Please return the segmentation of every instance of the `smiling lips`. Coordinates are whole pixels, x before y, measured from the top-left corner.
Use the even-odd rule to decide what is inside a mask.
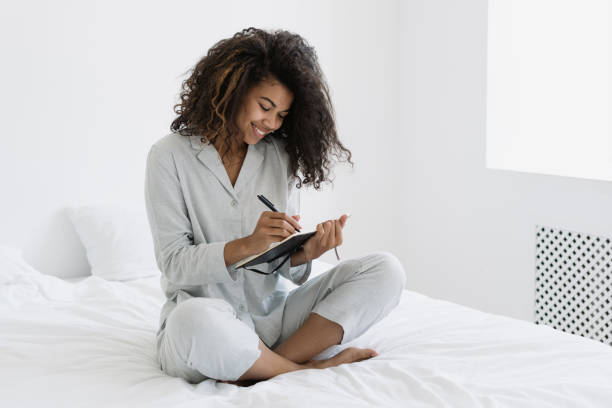
[[[254,130],[255,135],[260,138],[263,138],[266,134],[267,133],[262,131],[254,125],[252,123],[252,126]]]

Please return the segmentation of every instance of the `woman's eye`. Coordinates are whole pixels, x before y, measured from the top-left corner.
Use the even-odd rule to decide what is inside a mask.
[[[266,112],[270,110],[272,108],[267,108],[260,104],[259,104],[262,110],[266,111]],[[285,114],[285,116],[279,115],[279,118],[282,120],[284,120],[286,116]]]

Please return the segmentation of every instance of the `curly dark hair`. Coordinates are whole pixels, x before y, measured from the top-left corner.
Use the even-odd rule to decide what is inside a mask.
[[[266,79],[276,79],[294,94],[292,106],[281,127],[263,138],[278,137],[286,140],[286,150],[289,154],[290,170],[297,180],[296,188],[310,184],[318,191],[322,182],[329,181],[330,163],[329,157],[332,153],[340,161],[344,155],[352,167],[351,152],[342,145],[338,138],[335,123],[335,115],[326,81],[318,63],[315,51],[301,36],[284,30],[278,30],[270,32],[250,27],[216,43],[200,61],[189,71],[190,75],[182,84],[180,102],[173,107],[178,116],[171,124],[171,130],[185,136],[199,135],[214,143],[220,136],[227,148],[226,152],[237,150],[242,141],[236,122],[236,118],[245,95],[253,86]],[[298,170],[303,174],[303,181],[298,174]]]

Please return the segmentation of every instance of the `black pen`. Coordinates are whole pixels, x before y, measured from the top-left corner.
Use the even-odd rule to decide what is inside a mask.
[[[265,205],[271,210],[275,212],[279,212],[278,211],[270,201],[262,195],[257,195],[257,198]],[[294,227],[299,234],[300,230]]]
[[[272,203],[266,198],[262,195],[257,195],[257,198],[261,201],[270,209],[275,212],[278,212]],[[336,246],[334,249],[337,260],[341,260],[340,259]],[[295,230],[298,232],[300,232],[299,228]]]

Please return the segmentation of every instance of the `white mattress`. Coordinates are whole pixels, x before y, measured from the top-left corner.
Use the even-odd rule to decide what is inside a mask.
[[[350,345],[375,348],[380,355],[369,360],[322,370],[313,369],[287,373],[249,387],[240,387],[208,380],[196,385],[163,374],[156,363],[154,338],[163,297],[156,277],[124,283],[106,281],[92,277],[73,284],[48,276],[31,275],[20,284],[0,285],[0,407],[164,406],[199,407],[207,406],[224,407],[253,406],[268,407],[334,406],[479,407],[612,407],[612,348],[600,343],[522,321],[486,313],[406,290],[399,305],[393,312]]]

